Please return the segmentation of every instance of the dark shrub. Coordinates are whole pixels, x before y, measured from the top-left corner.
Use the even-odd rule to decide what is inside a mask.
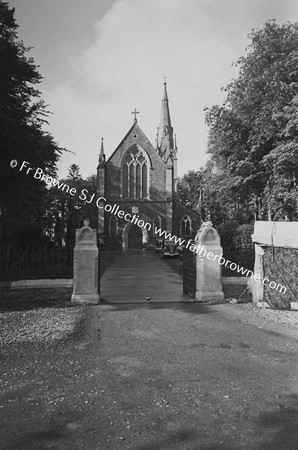
[[[243,225],[240,225],[237,229],[233,240],[234,242],[235,249],[238,255],[238,263],[243,267],[253,271],[254,267],[254,246],[252,242],[252,238],[251,235],[253,234],[254,226],[253,224],[247,224]]]
[[[239,223],[236,221],[226,221],[217,226],[217,231],[221,239],[221,244],[224,249],[230,248],[233,249],[234,247],[234,242],[233,240],[235,236],[235,233],[238,227],[239,227]]]
[[[218,225],[217,230],[221,239],[221,245],[223,248],[223,255],[225,259],[237,264],[245,269],[253,270],[254,262],[254,248],[252,242],[251,236],[254,226],[251,224],[239,225],[238,221],[228,221]],[[241,276],[235,271],[223,266],[222,272],[224,276]]]

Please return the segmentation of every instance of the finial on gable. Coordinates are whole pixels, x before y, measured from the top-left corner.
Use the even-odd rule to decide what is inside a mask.
[[[177,146],[176,134],[174,134],[174,152],[177,152],[178,149]]]
[[[103,155],[104,155],[104,142],[103,144],[104,139],[102,136],[101,141],[101,147],[100,154]]]
[[[135,107],[134,111],[130,112],[133,114],[134,114],[134,123],[137,123],[137,114],[139,114],[139,113],[136,109]]]
[[[103,167],[105,164],[105,156],[104,149],[104,145],[103,141],[104,139],[102,136],[101,141],[101,145],[99,157],[99,167]]]

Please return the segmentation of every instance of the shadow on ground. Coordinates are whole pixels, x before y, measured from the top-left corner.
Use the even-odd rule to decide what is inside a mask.
[[[73,441],[71,434],[79,431],[80,427],[79,416],[77,416],[72,412],[66,415],[59,412],[49,420],[48,427],[42,429],[41,431],[24,436],[19,442],[8,448],[11,450],[39,448],[48,448],[49,443],[52,448],[58,448],[51,445],[54,443],[61,448],[66,448],[65,445]],[[178,431],[169,432],[160,440],[157,439],[142,445],[138,446],[138,450],[162,450],[170,448],[171,445],[176,444],[181,445],[181,448],[190,443],[197,443],[201,437],[202,441],[204,437],[198,429],[188,428],[190,429],[181,429]],[[94,443],[91,439],[90,444],[90,448],[94,448]],[[220,448],[225,450],[225,447],[221,446]]]
[[[44,448],[62,448],[59,446],[65,444],[73,432],[78,428],[78,424],[77,420],[80,420],[80,415],[68,410],[66,415],[64,411],[58,411],[49,418],[48,426],[44,427],[40,430],[23,436],[20,440],[13,445],[7,448],[11,450],[16,450]],[[52,446],[54,442],[56,445]]]
[[[182,302],[178,303],[160,302],[152,303],[148,302],[130,303],[105,303],[103,298],[101,299],[102,305],[110,308],[108,309],[114,312],[147,309],[155,310],[166,309],[176,310],[177,311],[182,310],[189,313],[194,314],[204,314],[212,312],[212,305],[208,304],[202,304],[195,302]]]
[[[72,289],[67,288],[61,289],[55,289],[27,289],[3,291],[1,293],[0,312],[17,311],[24,311],[42,308],[66,308],[75,306],[71,302],[71,297]]]
[[[256,420],[257,424],[264,430],[270,431],[270,439],[264,441],[259,448],[261,450],[282,450],[280,449],[295,450],[298,448],[298,430],[297,426],[298,420],[298,394],[295,393],[284,398],[281,398],[279,408],[274,411],[261,414]]]
[[[170,448],[172,443],[172,445],[180,443],[182,448],[189,443],[197,443],[199,438],[201,434],[198,430],[190,429],[186,429],[184,430],[182,429],[176,432],[169,433],[161,440],[157,441],[153,441],[148,444],[145,444],[138,447],[139,450],[162,450]]]

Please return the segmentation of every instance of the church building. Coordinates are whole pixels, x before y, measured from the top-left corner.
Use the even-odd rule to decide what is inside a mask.
[[[102,140],[97,171],[97,197],[103,201],[76,213],[72,220],[74,226],[78,229],[83,215],[87,214],[90,218],[92,227],[97,228],[99,237],[105,248],[134,249],[153,248],[159,235],[155,229],[165,230],[179,237],[187,239],[194,237],[200,225],[200,217],[198,212],[186,207],[177,200],[177,162],[178,152],[176,139],[171,122],[166,82],[164,85],[164,92],[162,102],[160,122],[157,132],[155,146],[151,144],[139,125],[137,119],[137,110],[134,111],[134,123],[107,161]],[[119,210],[124,212],[121,216],[111,213],[109,208],[104,208],[105,203],[114,206]],[[134,216],[136,220],[126,220]],[[95,214],[98,218],[95,225]],[[94,206],[97,210],[94,215]]]

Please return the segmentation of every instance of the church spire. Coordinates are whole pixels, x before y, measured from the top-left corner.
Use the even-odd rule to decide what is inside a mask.
[[[105,163],[105,156],[104,149],[104,145],[103,140],[104,140],[102,137],[101,142],[101,147],[99,157],[99,162],[98,166],[101,167],[103,167]]]
[[[161,157],[167,160],[170,154],[173,149],[174,144],[173,135],[173,129],[171,123],[169,107],[169,103],[167,91],[167,85],[164,81],[164,92],[161,111],[160,124],[158,131],[157,138],[157,148]]]

